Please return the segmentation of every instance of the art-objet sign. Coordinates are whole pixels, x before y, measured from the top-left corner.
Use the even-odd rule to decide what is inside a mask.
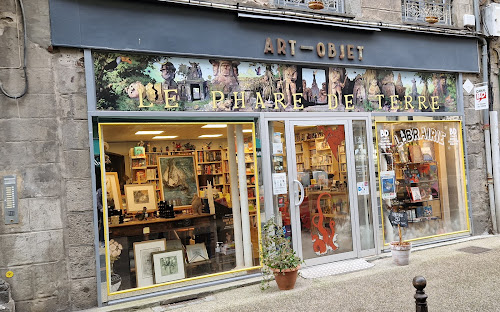
[[[410,72],[381,69],[370,69],[312,65],[306,66],[220,59],[200,59],[152,55],[120,53],[103,53],[93,52],[95,74],[97,110],[134,111],[171,111],[222,112],[227,111],[250,112],[373,112],[457,112],[457,74]],[[349,45],[345,47],[328,43],[326,53],[338,57],[350,58],[360,61],[363,48],[355,49]],[[269,45],[267,49],[282,53],[286,52],[285,45],[276,47]],[[320,47],[317,52],[321,54],[325,51]]]

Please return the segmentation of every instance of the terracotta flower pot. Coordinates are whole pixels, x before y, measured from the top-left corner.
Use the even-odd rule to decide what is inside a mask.
[[[391,242],[390,245],[393,260],[395,264],[401,266],[410,264],[409,263],[409,258],[411,250],[412,245],[408,242],[403,242],[403,245],[400,245],[399,242]]]
[[[426,16],[425,19],[426,22],[430,24],[433,24],[438,22],[439,21],[438,17],[434,16]]]
[[[290,269],[286,269],[281,271],[278,269],[271,269],[273,272],[274,277],[275,275],[275,280],[280,290],[289,290],[294,288],[298,274],[298,270],[300,269],[300,264],[298,267]]]
[[[322,10],[324,7],[324,5],[322,1],[311,1],[308,3],[308,7],[313,10]]]

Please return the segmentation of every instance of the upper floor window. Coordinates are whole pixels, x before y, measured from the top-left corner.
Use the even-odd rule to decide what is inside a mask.
[[[408,22],[425,22],[433,24],[435,23],[441,25],[452,25],[452,20],[451,16],[452,4],[451,5],[452,0],[402,0],[402,9],[403,21]]]
[[[321,1],[324,7],[323,9],[319,10],[312,10],[309,2],[313,2],[312,5],[317,4],[315,0],[277,0],[278,6],[294,9],[310,11],[318,12],[319,13],[323,12],[328,13],[344,13],[344,0],[325,0]]]

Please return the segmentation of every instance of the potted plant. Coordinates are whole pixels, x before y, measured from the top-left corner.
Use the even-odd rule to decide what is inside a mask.
[[[263,279],[261,283],[261,289],[265,289],[269,288],[269,282],[274,278],[280,290],[286,290],[293,289],[297,278],[300,265],[303,261],[296,254],[290,244],[290,240],[286,238],[282,227],[278,226],[272,216],[266,223],[263,228],[261,241],[262,249],[261,258],[263,266],[262,272],[263,274]]]
[[[399,241],[395,241],[390,243],[391,253],[394,263],[401,266],[409,264],[409,258],[411,250],[411,243],[403,241],[402,235],[402,231],[401,227],[407,224],[408,220],[405,212],[392,212],[393,219],[391,222],[394,226],[396,223],[398,227]]]

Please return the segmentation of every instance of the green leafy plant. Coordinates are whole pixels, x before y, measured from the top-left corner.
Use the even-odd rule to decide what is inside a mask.
[[[297,256],[291,245],[290,240],[285,237],[283,228],[278,225],[272,216],[265,224],[262,229],[262,233],[261,244],[262,248],[261,259],[263,266],[262,270],[263,278],[261,282],[261,289],[263,290],[269,288],[269,282],[274,279],[273,269],[281,272],[288,269],[293,269],[297,267],[303,262],[300,257]]]

